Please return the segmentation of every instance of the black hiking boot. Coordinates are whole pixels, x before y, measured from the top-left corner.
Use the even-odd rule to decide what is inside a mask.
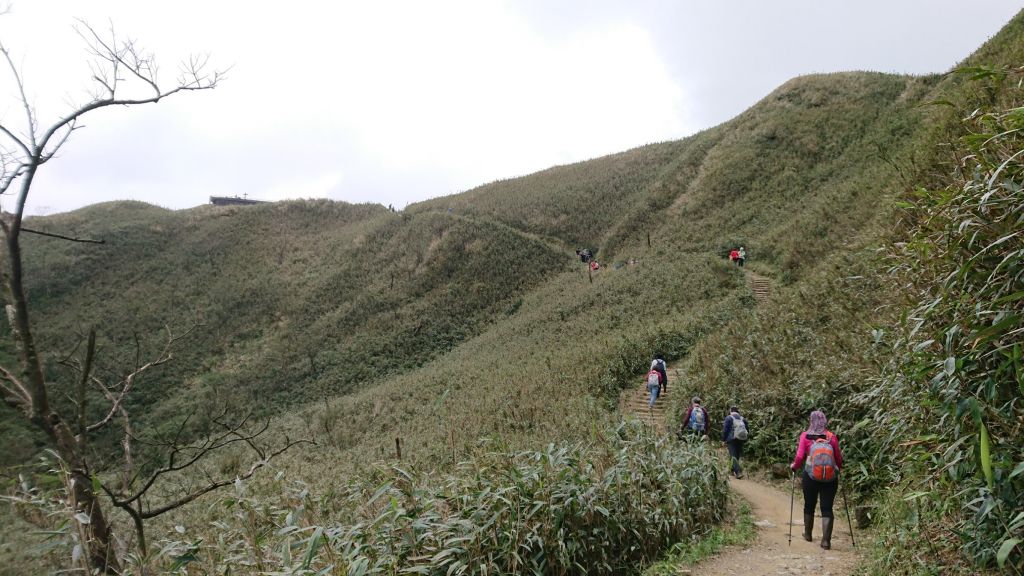
[[[833,528],[833,517],[827,517],[829,518],[822,517],[822,539],[820,544],[823,549],[828,550],[831,548],[831,539]]]
[[[813,531],[813,526],[815,517],[813,513],[809,515],[805,513],[804,516],[804,527],[803,538],[810,543],[813,539],[812,533]]]

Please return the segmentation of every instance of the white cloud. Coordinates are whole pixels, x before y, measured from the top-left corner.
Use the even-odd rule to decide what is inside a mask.
[[[887,69],[885,62],[908,62],[912,53],[922,71],[946,69],[953,62],[925,63],[930,44],[947,43],[943,31],[922,38],[912,30],[964,30],[959,18],[916,2],[921,22],[897,24],[909,34],[885,34],[887,44],[870,52],[864,36],[883,30],[876,17],[881,2],[829,9],[800,0],[770,6],[759,3],[667,4],[656,0],[564,2],[473,0],[294,1],[289,3],[181,0],[170,4],[121,0],[14,0],[14,13],[0,18],[0,37],[17,55],[44,121],[64,111],[68,97],[81,103],[89,72],[80,40],[70,29],[76,15],[105,30],[108,17],[121,33],[132,36],[157,53],[165,79],[173,76],[175,62],[194,51],[210,52],[218,66],[231,66],[227,80],[213,92],[181,95],[146,109],[104,111],[87,120],[87,129],[75,134],[60,159],[41,170],[31,202],[59,211],[103,200],[131,197],[175,208],[202,203],[212,194],[275,198],[319,195],[396,205],[647,143],[680,137],[737,113],[787,78],[826,66]],[[972,47],[996,30],[1008,15],[987,9],[988,21],[956,37]],[[9,123],[19,113],[8,76],[0,74],[0,118]],[[803,15],[795,25],[793,10]]]

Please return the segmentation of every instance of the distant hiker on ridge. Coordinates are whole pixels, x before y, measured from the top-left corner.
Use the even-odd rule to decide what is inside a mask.
[[[734,476],[738,479],[743,477],[740,462],[743,450],[743,446],[749,435],[746,419],[739,412],[737,406],[731,406],[729,415],[726,416],[723,422],[723,429],[722,440],[727,446],[730,456]]]
[[[655,354],[652,359],[650,369],[657,370],[661,377],[662,394],[663,393],[667,394],[667,384],[668,380],[667,375],[667,366],[661,354]]]
[[[685,415],[683,422],[684,432],[692,435],[707,436],[709,427],[709,419],[707,411],[701,404],[701,399],[696,396],[692,398],[692,402]]]
[[[729,256],[730,261],[733,263],[738,265],[739,255],[739,250],[734,248],[734,249],[730,251]]]
[[[820,504],[822,520],[822,532],[821,547],[827,550],[831,548],[831,537],[833,529],[833,505],[838,487],[838,478],[843,462],[838,440],[834,434],[826,428],[827,420],[824,412],[816,410],[810,413],[808,429],[800,435],[794,460],[790,467],[795,472],[802,470],[800,480],[804,496],[804,540],[812,541],[815,508],[820,495]]]
[[[745,262],[746,256],[745,248],[741,246],[737,252],[737,263],[739,267],[743,267]]]

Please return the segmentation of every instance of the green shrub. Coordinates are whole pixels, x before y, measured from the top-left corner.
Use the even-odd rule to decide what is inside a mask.
[[[198,536],[206,530],[193,527],[190,541],[163,541],[159,555],[147,561],[169,571],[188,568],[206,573],[247,573],[255,571],[289,574],[339,573],[348,574],[553,574],[581,573],[632,574],[676,542],[689,541],[712,531],[725,515],[727,492],[721,464],[706,445],[653,437],[638,423],[607,431],[594,444],[553,444],[540,451],[492,452],[461,466],[447,478],[434,478],[398,468],[380,469],[372,481],[352,484],[318,497],[302,487],[286,489],[278,501],[248,497],[244,485],[236,486],[236,494],[219,505],[231,512],[229,519],[214,521],[209,540]]]

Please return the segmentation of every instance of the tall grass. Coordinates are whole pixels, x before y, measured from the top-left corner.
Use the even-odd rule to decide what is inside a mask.
[[[902,205],[906,241],[894,244],[892,255],[894,282],[912,286],[917,305],[907,313],[905,327],[895,346],[897,354],[885,377],[870,393],[879,397],[880,419],[893,425],[910,424],[914,437],[887,438],[890,447],[903,446],[899,457],[908,469],[904,505],[894,508],[905,516],[894,518],[894,539],[904,530],[922,535],[937,550],[956,546],[977,566],[998,567],[1015,574],[1024,573],[1024,445],[1021,424],[1024,419],[1024,210],[1024,107],[1020,69],[973,67],[961,71],[985,91],[987,103],[966,114],[962,122],[964,135],[952,145],[957,159],[943,189],[919,188]],[[910,516],[914,522],[899,522]]]
[[[253,496],[246,485],[236,484],[236,492],[213,505],[208,521],[179,526],[151,558],[135,558],[129,569],[133,573],[156,570],[162,573],[272,574],[636,574],[673,543],[692,540],[713,530],[725,515],[727,492],[719,461],[702,443],[683,444],[650,435],[637,424],[610,429],[588,444],[575,443],[553,444],[540,451],[507,451],[499,448],[476,461],[464,463],[451,475],[436,478],[403,468],[381,468],[365,480],[338,486],[328,493],[316,494],[301,483],[289,483],[280,475],[272,485],[279,497]]]

